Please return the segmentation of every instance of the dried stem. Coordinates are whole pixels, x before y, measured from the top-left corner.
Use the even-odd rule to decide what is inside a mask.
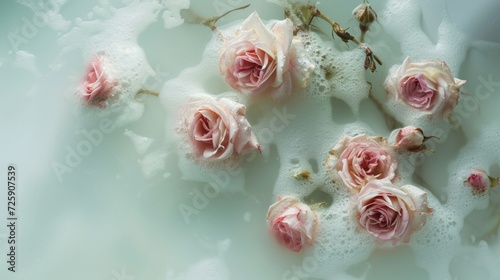
[[[210,18],[202,18],[201,20],[201,24],[205,25],[212,29],[214,31],[218,30],[217,29],[217,27],[215,25],[218,20],[230,13],[235,11],[244,9],[250,6],[250,4],[248,4],[246,5],[232,9],[226,12],[219,16],[217,16]]]
[[[210,18],[206,18],[198,16],[191,12],[189,17],[193,18],[190,22],[199,23],[209,27],[215,34],[220,41],[223,41],[223,37],[222,35],[215,25],[218,20],[230,13],[235,11],[244,9],[250,6],[250,4],[247,4],[247,5],[235,8],[228,11],[219,16],[212,17]]]
[[[364,67],[372,72],[376,71],[376,64],[382,65],[381,61],[372,51],[369,47],[360,40],[350,34],[347,30],[342,28],[338,23],[332,20],[324,14],[315,6],[309,4],[309,8],[312,12],[308,24],[309,26],[314,18],[314,17],[318,17],[329,23],[332,27],[332,33],[334,32],[337,36],[341,38],[341,40],[347,44],[350,41],[354,42],[357,45],[365,50],[366,57]]]
[[[366,30],[360,26],[361,33],[359,41],[363,43],[364,43],[365,36],[366,34]]]
[[[155,96],[159,96],[159,92],[151,90],[145,89],[146,88],[141,88],[137,93],[137,94],[141,93],[145,94],[149,94]]]
[[[329,204],[325,202],[318,202],[310,205],[308,206],[313,210],[318,210],[323,207],[325,207]]]

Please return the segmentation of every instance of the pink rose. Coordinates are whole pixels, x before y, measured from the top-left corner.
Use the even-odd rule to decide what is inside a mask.
[[[413,151],[415,152],[424,150],[427,148],[424,143],[426,141],[432,137],[426,137],[423,133],[422,129],[411,126],[407,126],[402,128],[398,131],[393,144],[392,145],[393,148],[401,150]]]
[[[361,226],[378,240],[383,242],[389,241],[394,245],[400,242],[408,243],[412,234],[420,229],[425,223],[428,215],[432,214],[432,209],[428,207],[427,193],[422,190],[414,186],[406,185],[400,188],[395,187],[388,179],[383,180],[375,180],[368,183],[360,192],[357,197],[357,215]]]
[[[316,214],[308,205],[301,203],[299,199],[291,196],[286,196],[284,197],[279,197],[278,201],[269,207],[267,215],[267,219],[271,231],[279,242],[292,251],[299,252],[304,248],[313,245],[316,236],[318,224],[318,218]]]
[[[265,91],[277,99],[290,94],[292,90],[293,79],[303,88],[307,85],[310,73],[315,68],[304,55],[304,50],[300,39],[293,36],[294,26],[289,19],[276,22],[270,29],[265,26],[255,11],[244,21],[240,29],[236,32],[234,37],[226,38],[220,57],[220,71],[230,86],[246,95],[255,96]]]
[[[208,160],[220,160],[228,158],[234,155],[240,155],[243,151],[251,149],[258,149],[260,152],[260,147],[255,136],[252,131],[251,126],[245,117],[246,109],[244,105],[228,99],[224,98],[217,100],[208,95],[200,95],[189,100],[182,113],[182,120],[180,130],[185,131],[195,153],[198,156]]]
[[[334,181],[341,180],[350,190],[358,191],[371,180],[375,180],[386,179],[394,181],[397,179],[396,173],[397,165],[396,159],[389,147],[387,147],[387,139],[380,137],[367,137],[364,135],[359,135],[354,137],[346,136],[337,143],[330,152],[325,164],[327,172],[331,174]]]
[[[81,96],[83,101],[88,105],[102,107],[104,107],[107,99],[112,96],[113,89],[117,84],[108,74],[105,64],[105,57],[101,55],[94,55],[91,60],[87,68],[80,90]]]
[[[473,190],[474,192],[478,193],[482,193],[484,192],[491,187],[493,187],[497,186],[499,182],[499,178],[494,178],[490,176],[482,169],[474,169],[469,175],[465,183],[470,186]]]
[[[458,102],[459,98],[460,88],[464,85],[466,81],[455,78],[446,63],[438,60],[426,60],[417,63],[413,63],[409,57],[404,60],[403,64],[395,70],[392,69],[392,73],[386,78],[385,85],[387,94],[397,100],[401,100],[408,105],[414,108],[439,117],[448,117],[451,113]]]

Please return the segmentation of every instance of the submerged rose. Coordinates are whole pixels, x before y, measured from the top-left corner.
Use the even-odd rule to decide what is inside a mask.
[[[459,98],[460,88],[464,85],[466,81],[455,78],[446,63],[438,60],[424,60],[414,64],[409,57],[404,60],[403,64],[389,74],[385,82],[386,91],[390,97],[401,100],[408,105],[421,111],[440,117],[448,117],[451,113],[458,102]]]
[[[236,33],[234,37],[226,38],[220,57],[220,71],[230,86],[246,95],[253,96],[266,92],[278,99],[291,93],[294,80],[300,87],[306,87],[310,75],[314,67],[305,56],[301,40],[293,35],[294,26],[289,19],[276,22],[270,29],[264,25],[255,11],[244,21],[241,27]]]
[[[371,234],[378,240],[384,242],[390,242],[394,245],[400,242],[405,243],[409,242],[412,234],[419,230],[425,223],[428,215],[432,214],[432,209],[428,207],[427,193],[422,190],[414,186],[406,185],[399,188],[395,187],[389,180],[375,180],[368,183],[360,192],[357,197],[357,214],[360,226]]]
[[[496,187],[499,183],[499,178],[494,178],[488,175],[485,170],[481,169],[476,169],[472,170],[467,179],[465,182],[467,185],[471,187],[473,191],[480,194],[492,187]]]
[[[242,104],[236,102],[226,98],[222,98],[217,100],[210,96],[206,95],[200,95],[189,100],[183,112],[181,125],[180,129],[186,133],[190,143],[196,155],[208,160],[220,160],[228,158],[234,155],[240,155],[243,151],[251,149],[261,149],[248,121],[245,116],[246,112],[246,107]]]
[[[396,175],[397,163],[395,156],[387,145],[387,139],[380,137],[367,137],[364,135],[359,135],[354,137],[346,136],[337,143],[330,152],[325,164],[327,172],[331,174],[334,181],[341,180],[350,190],[358,191],[371,180],[382,179],[386,179],[394,181],[397,177]]]
[[[270,230],[278,241],[292,251],[299,252],[304,248],[310,246],[314,243],[317,231],[318,223],[318,218],[316,214],[308,205],[301,203],[298,198],[289,196],[279,198],[279,201],[270,206],[267,215],[267,220],[269,223]]]
[[[102,107],[104,107],[107,99],[112,96],[113,90],[117,83],[108,73],[107,65],[105,62],[105,57],[101,55],[96,55],[92,57],[92,58],[87,68],[80,90],[80,94],[84,102],[88,105]]]

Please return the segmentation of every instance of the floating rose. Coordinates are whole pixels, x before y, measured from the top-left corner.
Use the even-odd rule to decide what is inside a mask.
[[[298,198],[289,196],[279,197],[279,201],[270,206],[267,215],[267,220],[269,223],[270,230],[278,241],[292,251],[299,252],[304,248],[310,246],[314,243],[317,231],[318,223],[318,218],[315,212],[307,205],[301,202]]]
[[[361,227],[367,231],[378,240],[384,242],[390,242],[394,245],[400,242],[405,243],[409,242],[412,234],[419,230],[425,223],[428,215],[432,214],[432,209],[428,207],[427,194],[422,190],[414,186],[406,185],[399,189],[392,184],[388,179],[383,180],[375,180],[368,183],[360,192],[357,197],[357,216]]]
[[[325,164],[327,172],[331,174],[333,180],[337,181],[341,180],[350,190],[358,191],[371,180],[375,180],[386,179],[394,181],[398,177],[396,176],[397,162],[395,157],[387,144],[387,139],[380,137],[367,137],[364,135],[359,135],[354,137],[346,136],[337,143],[330,152]]]
[[[230,86],[246,95],[255,96],[264,92],[271,94],[274,98],[278,99],[291,94],[294,82],[303,88],[307,85],[310,74],[315,67],[304,56],[304,50],[300,39],[293,36],[294,26],[289,19],[276,22],[270,30],[263,23],[255,11],[244,21],[240,29],[235,33],[234,37],[225,38],[224,44],[220,57],[220,71]]]
[[[425,60],[414,64],[409,57],[404,60],[403,64],[395,70],[386,78],[385,87],[389,97],[401,100],[406,104],[414,108],[432,115],[440,117],[448,117],[451,113],[458,102],[459,98],[460,88],[464,85],[466,81],[455,78],[446,63],[438,60]]]
[[[114,87],[118,84],[109,74],[107,68],[108,66],[103,55],[94,55],[89,63],[80,88],[80,95],[85,104],[92,106],[105,107],[105,102],[112,96]]]
[[[499,178],[495,178],[490,176],[482,169],[476,169],[472,170],[467,179],[465,182],[467,185],[471,187],[474,192],[479,194],[484,192],[490,188],[495,187],[499,184]]]
[[[424,135],[422,129],[411,126],[407,126],[398,130],[396,137],[392,146],[394,149],[411,151],[412,152],[416,152],[428,149],[427,148],[424,143],[431,138],[433,138],[433,136],[428,137]]]
[[[226,159],[235,155],[240,155],[244,150],[255,149],[261,150],[255,136],[252,131],[251,126],[245,117],[246,109],[244,105],[228,99],[224,98],[217,100],[208,95],[199,95],[190,99],[182,112],[180,130],[185,133],[196,155],[207,160],[219,160]]]

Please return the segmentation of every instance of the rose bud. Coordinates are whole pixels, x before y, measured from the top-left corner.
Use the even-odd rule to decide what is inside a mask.
[[[233,88],[248,96],[254,97],[262,93],[270,95],[275,99],[280,99],[294,92],[292,86],[296,84],[302,87],[306,87],[308,83],[310,74],[313,70],[314,66],[305,55],[301,38],[293,35],[294,26],[289,19],[278,21],[269,29],[263,22],[255,11],[244,21],[234,36],[225,37],[220,56],[220,73],[225,77],[225,81]]]
[[[359,22],[359,26],[362,32],[364,32],[368,31],[371,24],[377,19],[377,15],[375,11],[370,7],[372,6],[366,2],[368,1],[364,1],[364,3],[356,7],[353,11],[353,15],[355,19]]]
[[[390,242],[394,245],[400,243],[409,243],[412,234],[418,231],[425,223],[428,215],[432,214],[432,209],[428,207],[427,193],[417,187],[410,185],[406,185],[399,188],[395,186],[388,179],[371,181],[361,190],[357,197],[357,215],[360,226],[373,236],[379,241],[384,242]]]
[[[488,189],[497,186],[499,182],[499,178],[494,178],[490,176],[482,169],[474,169],[470,174],[465,182],[467,185],[471,187],[473,191],[479,194],[484,192]]]
[[[245,116],[246,114],[246,108],[244,105],[226,98],[222,98],[217,100],[208,95],[199,95],[190,99],[182,112],[181,120],[179,131],[184,133],[194,152],[198,157],[207,160],[221,160],[240,155],[246,150],[255,149],[260,151],[260,147],[248,121]]]
[[[385,83],[385,88],[389,98],[393,98],[396,100],[400,100],[409,106],[418,110],[434,116],[444,118],[450,116],[459,99],[460,88],[466,83],[466,81],[455,78],[446,63],[438,60],[425,60],[414,63],[408,56],[398,68],[391,68],[390,73],[387,77]]]
[[[427,137],[423,134],[422,129],[411,126],[407,126],[402,128],[398,131],[392,146],[394,149],[405,150],[413,152],[417,152],[419,151],[426,150],[427,148],[424,143],[429,139],[435,136]]]
[[[94,55],[89,63],[80,88],[80,95],[85,104],[92,106],[105,107],[107,101],[113,94],[113,89],[118,83],[109,76],[109,66],[106,62],[105,57],[101,55]]]
[[[354,137],[344,136],[330,151],[325,163],[326,170],[331,176],[334,182],[343,182],[346,187],[358,193],[367,182],[373,180],[388,179],[392,181],[397,180],[396,171],[398,164],[392,150],[387,144],[387,139],[380,137],[368,137],[362,134]]]
[[[298,198],[290,196],[283,197],[279,197],[278,201],[269,207],[267,215],[267,220],[269,223],[269,229],[279,243],[283,245],[292,251],[299,252],[304,248],[311,246],[314,242],[316,237],[318,225],[318,216],[309,206],[301,202]]]

